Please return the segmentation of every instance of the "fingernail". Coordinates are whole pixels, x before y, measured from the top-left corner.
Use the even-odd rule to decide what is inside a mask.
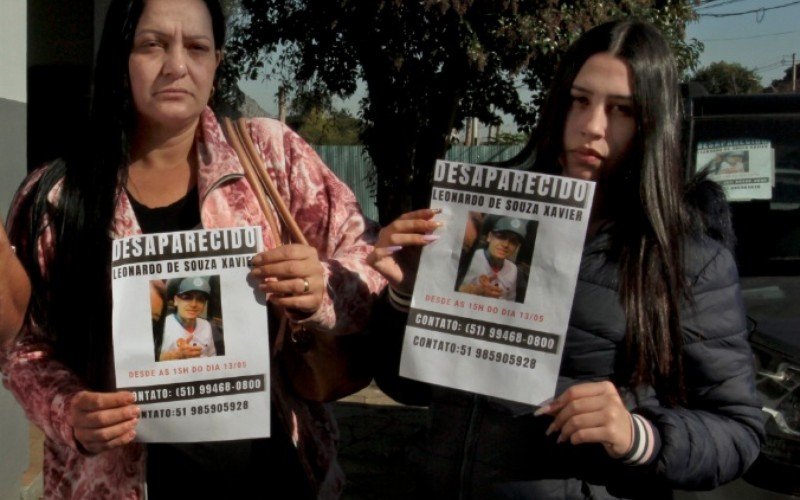
[[[552,407],[548,404],[544,404],[544,405],[535,410],[534,415],[536,417],[540,416],[547,413],[550,409]]]
[[[443,209],[441,208],[432,208],[430,209],[434,214],[438,214],[442,213]]]
[[[251,268],[254,266],[253,260],[255,259],[253,258],[249,258],[247,262],[247,266]]]
[[[437,240],[441,237],[438,235],[428,234],[430,235],[423,235],[422,239],[427,242],[432,242]]]
[[[390,247],[385,247],[385,251],[389,254],[392,254],[402,249],[404,247],[400,246],[388,246]]]
[[[547,429],[545,432],[545,435],[548,436],[555,430],[553,424],[551,424]]]
[[[564,442],[566,439],[563,433],[559,435],[556,442],[557,444],[560,443]]]
[[[252,266],[261,265],[262,263],[262,259],[260,254],[256,255],[250,259],[250,262],[249,264],[252,268]]]
[[[438,221],[433,221],[436,228],[439,228],[444,226],[444,222]]]

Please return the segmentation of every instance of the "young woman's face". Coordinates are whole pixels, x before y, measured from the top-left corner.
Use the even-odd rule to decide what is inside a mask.
[[[631,147],[636,129],[633,113],[633,102],[629,68],[623,60],[608,53],[598,53],[589,58],[580,69],[571,87],[571,102],[565,123],[563,139],[564,151],[561,158],[564,175],[585,180],[597,180],[613,171],[624,159]]]
[[[129,59],[130,86],[138,118],[152,125],[181,125],[198,117],[208,102],[213,84],[215,72],[222,54],[215,46],[210,13],[202,0],[147,0],[136,29],[133,46]]]

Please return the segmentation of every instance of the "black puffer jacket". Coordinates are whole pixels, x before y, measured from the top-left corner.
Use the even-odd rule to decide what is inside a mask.
[[[708,237],[686,242],[686,272],[695,304],[683,308],[681,319],[685,344],[683,352],[688,403],[685,408],[664,408],[651,388],[632,394],[622,391],[630,409],[647,417],[659,430],[663,446],[655,461],[645,466],[628,466],[608,457],[601,445],[555,444],[556,435],[546,437],[544,432],[552,419],[532,416],[532,408],[463,392],[417,384],[405,386],[383,373],[378,383],[408,403],[429,403],[431,424],[420,459],[426,480],[425,492],[440,498],[601,498],[609,496],[652,498],[671,496],[671,489],[710,489],[740,476],[757,457],[763,436],[763,418],[754,385],[754,370],[735,264],[729,251]],[[624,359],[625,318],[618,297],[617,263],[610,261],[609,234],[601,233],[585,247],[564,351],[557,393],[578,382],[614,379],[615,365]],[[383,316],[382,325],[394,323]],[[400,315],[396,322],[405,324]]]

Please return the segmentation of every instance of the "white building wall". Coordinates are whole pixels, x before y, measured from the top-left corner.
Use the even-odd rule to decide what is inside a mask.
[[[4,220],[13,194],[26,172],[26,73],[27,21],[25,0],[0,0],[0,103],[0,216]],[[27,469],[29,460],[28,445],[28,424],[20,408],[5,388],[0,388],[0,500],[16,500],[20,498],[21,475]]]

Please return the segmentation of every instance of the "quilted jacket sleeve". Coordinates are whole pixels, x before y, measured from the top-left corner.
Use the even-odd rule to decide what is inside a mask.
[[[317,249],[324,268],[327,291],[321,307],[314,315],[301,321],[318,330],[338,334],[352,333],[365,329],[372,306],[385,285],[385,280],[365,261],[377,236],[378,224],[365,219],[352,191],[332,173],[315,152],[302,138],[279,122],[256,119],[251,122],[251,132],[266,159],[268,166],[272,166],[277,186],[298,224],[311,245]],[[280,140],[267,140],[278,135]]]
[[[52,347],[42,332],[38,331],[29,316],[25,325],[15,341],[6,348],[0,351],[0,369],[3,374],[3,383],[12,393],[23,408],[29,419],[43,430],[46,435],[54,441],[78,450],[77,444],[73,437],[72,429],[67,422],[72,397],[79,391],[85,389],[77,376],[65,366],[54,358]],[[19,190],[9,216],[9,228],[10,232],[14,225],[23,223],[24,218],[21,214],[20,206],[39,178],[43,170],[39,170],[30,175]],[[46,235],[38,240],[40,258],[40,262],[25,265],[31,273],[30,265],[42,267],[44,247],[50,239]]]
[[[654,465],[656,475],[671,486],[689,489],[709,489],[732,480],[744,473],[757,456],[764,437],[764,421],[759,398],[755,389],[753,357],[747,338],[747,328],[736,268],[731,254],[720,246],[715,246],[692,284],[694,304],[687,306],[682,315],[685,345],[683,350],[687,401],[686,408],[647,407],[637,410],[657,426],[662,438],[662,449]]]

